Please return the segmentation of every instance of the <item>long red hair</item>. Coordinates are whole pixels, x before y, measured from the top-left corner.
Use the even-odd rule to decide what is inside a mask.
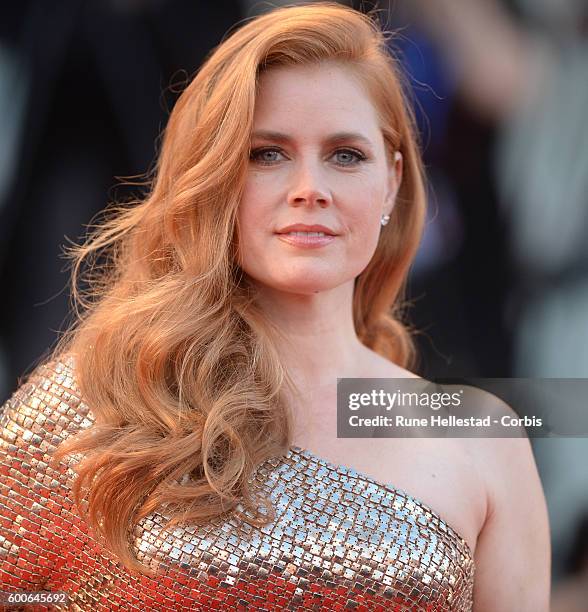
[[[130,568],[149,571],[139,563],[128,537],[138,520],[164,506],[175,524],[183,521],[204,522],[233,509],[240,501],[259,525],[274,517],[270,501],[256,499],[246,483],[253,469],[266,459],[285,453],[291,442],[291,418],[281,393],[286,377],[272,342],[272,332],[256,304],[254,290],[235,262],[236,215],[247,170],[258,74],[273,67],[335,61],[357,73],[376,107],[389,153],[401,151],[404,161],[403,179],[389,224],[383,230],[374,257],[356,281],[353,303],[354,326],[361,342],[404,367],[410,365],[415,349],[400,313],[404,283],[421,237],[425,208],[422,165],[416,140],[414,119],[404,94],[397,65],[387,50],[387,38],[375,19],[333,2],[281,8],[249,21],[216,47],[177,101],[169,119],[149,194],[139,202],[113,207],[84,244],[71,248],[73,297],[79,319],[61,340],[54,353],[73,352],[78,385],[96,420],[90,429],[70,438],[57,449],[56,460],[75,452],[83,453],[74,487],[78,503],[87,495],[89,524],[103,535],[112,551]]]

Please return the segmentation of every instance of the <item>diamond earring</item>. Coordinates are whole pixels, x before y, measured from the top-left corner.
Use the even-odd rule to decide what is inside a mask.
[[[387,225],[390,219],[390,215],[383,215],[381,218],[381,225],[383,226]]]

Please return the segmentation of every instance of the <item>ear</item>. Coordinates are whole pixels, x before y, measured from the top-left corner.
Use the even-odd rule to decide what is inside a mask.
[[[403,169],[403,155],[398,151],[393,153],[392,163],[388,163],[388,188],[384,203],[382,210],[382,215],[391,215],[393,209],[396,201],[396,197],[402,181]]]

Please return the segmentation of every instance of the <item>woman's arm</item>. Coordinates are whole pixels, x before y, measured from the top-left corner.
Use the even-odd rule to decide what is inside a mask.
[[[489,504],[486,520],[478,538],[475,557],[476,565],[476,575],[474,589],[474,609],[478,612],[549,612],[549,602],[551,562],[550,536],[547,511],[545,499],[529,440],[525,437],[479,440],[481,467],[487,481]]]

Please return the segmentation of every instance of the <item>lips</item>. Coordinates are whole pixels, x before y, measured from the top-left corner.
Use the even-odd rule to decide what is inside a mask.
[[[324,225],[316,224],[309,225],[305,224],[293,224],[277,230],[276,234],[287,234],[293,232],[319,232],[324,234],[328,236],[334,236],[338,235],[335,231],[328,227]]]
[[[310,249],[319,249],[325,247],[335,241],[337,237],[330,228],[320,225],[297,225],[289,226],[276,233],[276,238],[281,241],[288,244],[292,247],[305,250]]]

